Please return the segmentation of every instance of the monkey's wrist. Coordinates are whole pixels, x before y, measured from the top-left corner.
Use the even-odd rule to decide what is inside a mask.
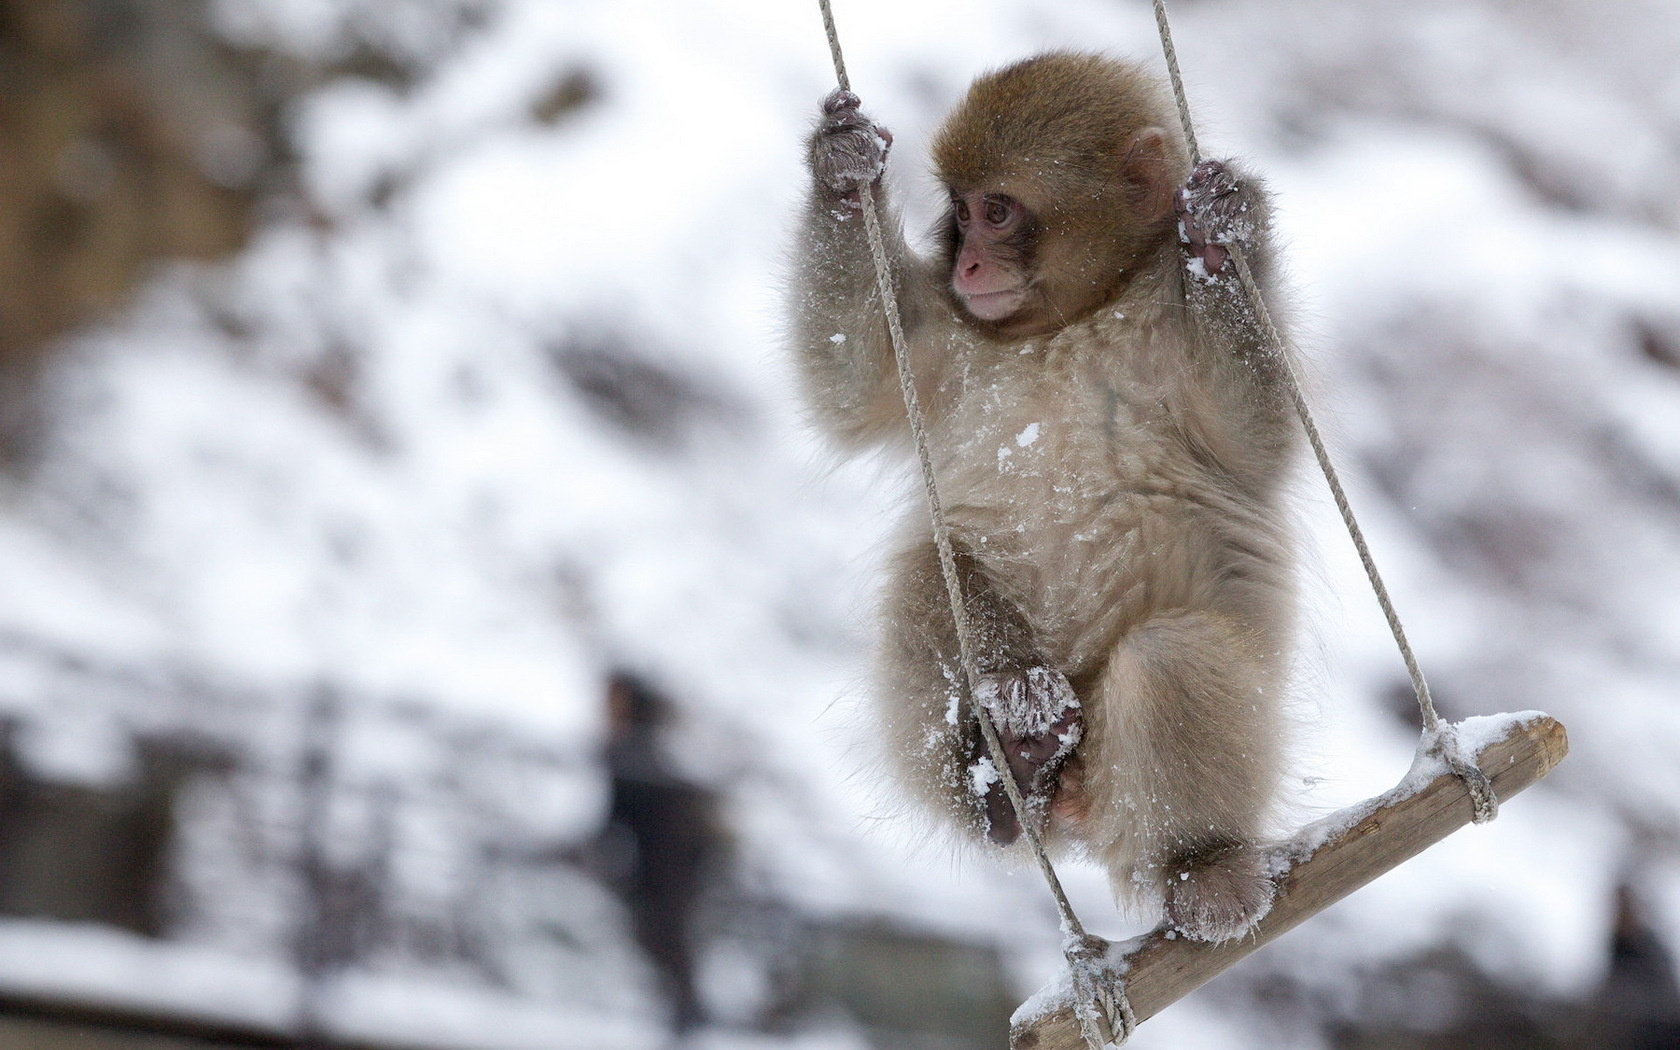
[[[849,190],[837,190],[818,180],[815,185],[816,199],[819,206],[827,211],[828,216],[838,222],[848,222],[863,208],[860,190],[855,187]]]

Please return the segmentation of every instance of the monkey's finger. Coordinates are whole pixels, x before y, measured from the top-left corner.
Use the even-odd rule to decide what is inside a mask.
[[[855,111],[845,111],[840,114],[827,118],[824,122],[822,129],[824,136],[831,138],[852,136],[874,140],[874,129],[871,123]]]
[[[854,148],[860,155],[877,152],[883,160],[890,149],[893,139],[891,133],[885,128],[871,122],[857,114],[853,113],[850,119],[838,119],[824,126],[824,134],[831,137],[854,136],[859,140]]]
[[[833,115],[846,110],[855,111],[861,107],[861,100],[857,95],[847,89],[836,89],[823,99],[822,107],[824,114]]]
[[[1187,230],[1193,234],[1199,229],[1196,220],[1196,206],[1201,200],[1188,185],[1176,190],[1174,196],[1174,208],[1177,215],[1184,223]]]
[[[1195,166],[1186,182],[1186,186],[1193,190],[1203,187],[1216,179],[1226,171],[1225,166],[1222,162],[1215,160],[1204,160]]]

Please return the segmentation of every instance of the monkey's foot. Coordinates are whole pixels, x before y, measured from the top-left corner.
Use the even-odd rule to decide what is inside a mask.
[[[1221,270],[1229,254],[1228,247],[1246,245],[1254,233],[1249,196],[1243,192],[1242,185],[1221,161],[1206,160],[1197,165],[1184,185],[1175,194],[1175,208],[1179,218],[1181,241],[1187,245],[1193,259],[1200,259],[1204,273],[1211,276]]]
[[[1033,667],[1023,670],[982,675],[976,689],[976,699],[992,718],[1001,742],[1009,773],[1030,805],[1041,809],[1057,795],[1060,770],[1077,746],[1084,732],[1079,702],[1065,676],[1050,667]],[[988,838],[1004,846],[1017,839],[1021,827],[1002,783],[994,777],[986,785],[984,795]]]
[[[1259,851],[1251,845],[1234,845],[1197,855],[1166,867],[1166,915],[1174,929],[1191,939],[1210,942],[1224,941],[1243,935],[1270,910],[1275,894],[1275,885],[1266,872],[1265,862]]]
[[[841,194],[854,194],[860,185],[876,182],[882,176],[893,139],[891,133],[861,114],[859,97],[849,91],[835,90],[823,102],[823,116],[810,147],[809,162],[812,172],[824,185]]]

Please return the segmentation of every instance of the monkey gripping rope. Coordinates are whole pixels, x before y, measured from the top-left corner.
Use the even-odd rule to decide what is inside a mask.
[[[1265,341],[1265,350],[1281,364],[1288,391],[1345,527],[1350,536],[1407,669],[1419,707],[1424,734],[1431,747],[1466,784],[1475,807],[1475,823],[1485,823],[1497,817],[1498,800],[1485,773],[1463,757],[1450,733],[1444,732],[1427,683],[1332,462],[1304,396],[1280,334],[1271,317],[1241,246],[1226,246],[1245,295]],[[1163,0],[1153,0],[1154,13],[1183,131],[1193,166],[1201,160]]]
[[[1074,981],[1075,1009],[1084,1039],[1091,1050],[1124,1043],[1137,1024],[1121,981],[1104,979],[1101,963],[1108,942],[1087,934],[1064,891],[1019,788],[1009,770],[1003,746],[989,714],[976,699],[978,681],[967,614],[949,532],[945,522],[893,283],[872,185],[859,184],[861,210],[906,409],[921,470],[942,576],[954,622],[967,692],[994,767],[1003,772],[1000,778],[1013,810],[1056,902],[1064,936],[1063,949]],[[818,0],[840,90],[851,90],[829,0]]]
[[[1482,824],[1497,816],[1498,801],[1484,772],[1463,758],[1450,734],[1444,732],[1424,676],[1308,406],[1282,340],[1240,245],[1226,246],[1268,352],[1280,363],[1291,400],[1406,666],[1418,702],[1425,735],[1433,749],[1468,786],[1475,809],[1475,821]],[[866,183],[859,186],[861,209],[901,388],[920,466],[943,578],[955,626],[966,686],[992,762],[997,769],[1008,770],[1001,741],[987,711],[975,700],[977,679],[965,603],[935,478],[872,186]],[[1103,971],[1100,964],[1107,943],[1086,933],[1068,900],[1013,776],[1000,777],[1014,812],[1056,902],[1064,934],[1064,950],[1074,982],[1076,1016],[1090,1050],[1124,1043],[1137,1023],[1120,979]],[[1163,0],[1152,0],[1160,37],[1186,142],[1194,164],[1201,160]],[[851,89],[829,1],[818,0],[840,89]]]

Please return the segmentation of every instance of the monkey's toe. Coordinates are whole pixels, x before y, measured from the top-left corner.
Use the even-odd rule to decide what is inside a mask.
[[[1021,827],[1007,793],[1000,783],[993,783],[987,791],[984,800],[987,839],[997,846],[1010,846],[1020,835]]]
[[[1166,918],[1177,931],[1194,940],[1220,942],[1243,935],[1271,909],[1276,887],[1266,873],[1263,857],[1252,845],[1227,846],[1166,868]]]
[[[976,699],[989,713],[1000,732],[1019,738],[1069,737],[1076,744],[1081,724],[1079,713],[1080,702],[1064,674],[1050,667],[1033,666],[981,674],[976,686]]]
[[[1089,807],[1089,800],[1084,788],[1083,766],[1076,754],[1062,766],[1058,775],[1056,789],[1051,801],[1050,813],[1053,818],[1064,822],[1079,823],[1086,817]]]

